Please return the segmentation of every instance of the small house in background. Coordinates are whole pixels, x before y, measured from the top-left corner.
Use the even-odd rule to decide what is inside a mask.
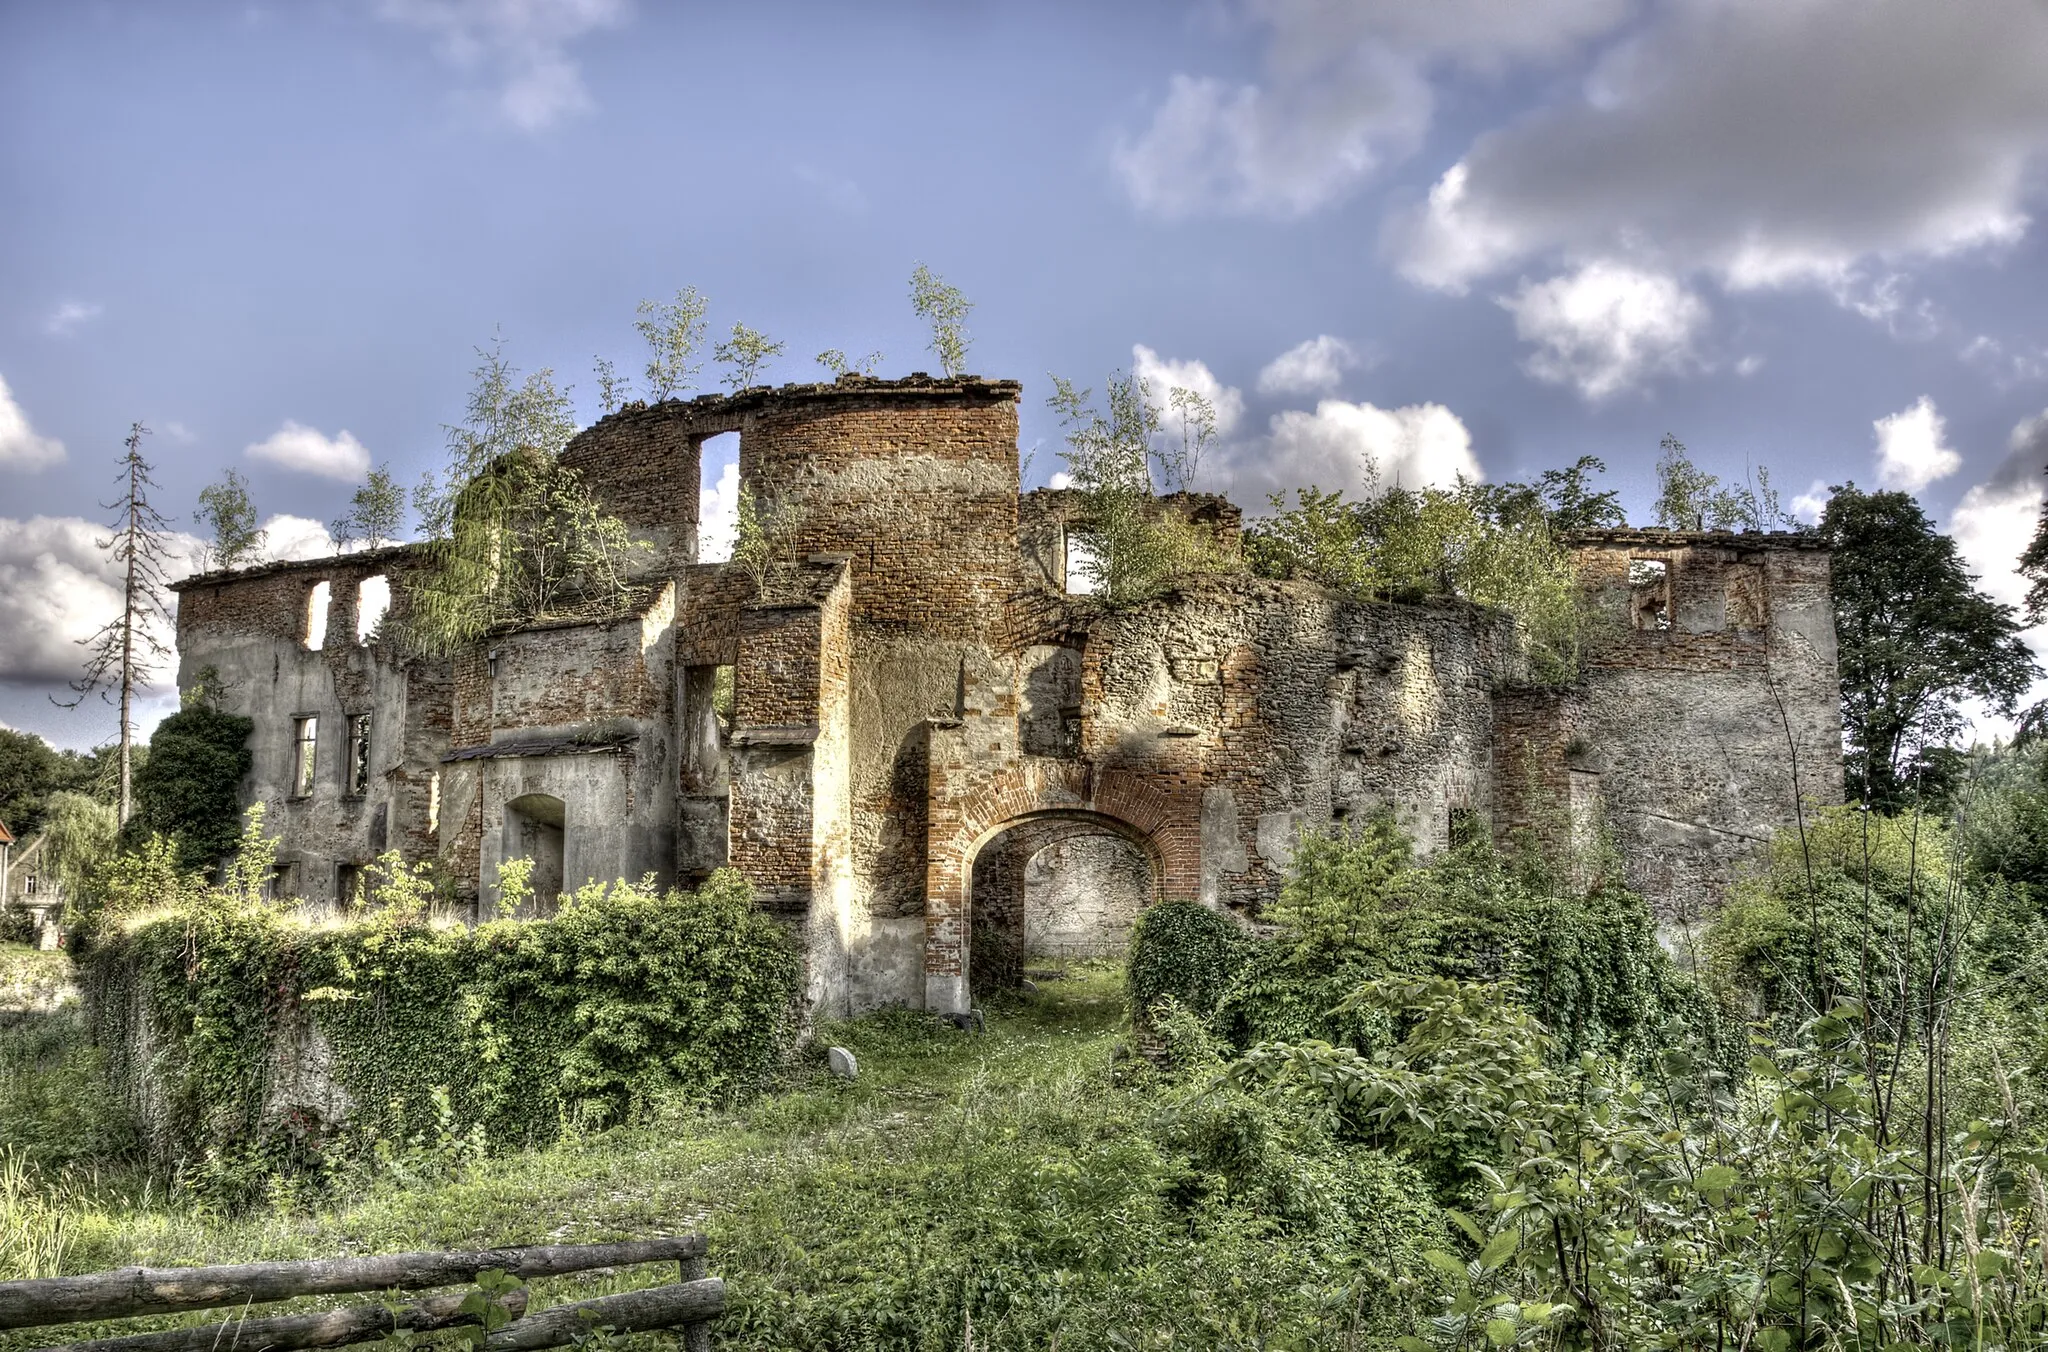
[[[54,950],[61,946],[62,891],[55,878],[45,873],[42,862],[47,834],[40,834],[21,846],[4,825],[0,823],[0,921],[6,922],[0,929],[18,931],[25,929],[30,943],[43,950]]]

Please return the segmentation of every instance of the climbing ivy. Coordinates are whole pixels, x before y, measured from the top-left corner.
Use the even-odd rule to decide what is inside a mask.
[[[779,925],[758,911],[741,876],[721,870],[694,894],[625,883],[584,887],[549,920],[492,922],[473,928],[431,918],[423,906],[389,906],[351,924],[321,927],[222,888],[98,937],[82,963],[98,1041],[113,1053],[115,1078],[151,1110],[146,1132],[158,1163],[257,1187],[273,1176],[331,1167],[382,1141],[404,1140],[452,1119],[498,1143],[547,1142],[569,1128],[627,1120],[658,1101],[730,1102],[765,1083],[784,1060],[799,1024],[800,961]]]

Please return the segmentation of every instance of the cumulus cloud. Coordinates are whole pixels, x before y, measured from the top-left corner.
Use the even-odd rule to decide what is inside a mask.
[[[1877,444],[1877,471],[1881,486],[1917,493],[1928,485],[1955,472],[1961,465],[1961,456],[1947,444],[1945,422],[1930,397],[1923,396],[1907,409],[1873,421]]]
[[[79,642],[91,638],[122,607],[121,572],[97,543],[106,537],[106,527],[80,517],[36,517],[25,520],[0,518],[0,683],[58,686],[79,676],[85,654]],[[173,578],[193,571],[201,546],[198,538],[180,533],[167,540],[167,574]],[[167,668],[158,673],[157,686],[169,685],[174,673]],[[165,628],[156,635],[168,648],[174,636]]]
[[[1627,0],[1528,0],[1509,6],[1486,0],[1439,0],[1424,6],[1408,0],[1250,0],[1245,10],[1267,34],[1260,81],[1237,83],[1203,75],[1176,74],[1145,130],[1118,143],[1113,160],[1130,197],[1140,208],[1168,217],[1210,212],[1296,217],[1343,197],[1381,166],[1411,154],[1429,127],[1434,108],[1429,72],[1444,64],[1491,70],[1511,62],[1552,58],[1622,20]]]
[[[740,484],[737,461],[724,465],[715,483],[703,490],[700,499],[700,514],[698,538],[698,558],[704,562],[722,562],[730,559],[736,538],[738,499]]]
[[[521,131],[535,132],[595,108],[578,66],[568,53],[569,44],[590,32],[622,24],[630,13],[630,0],[381,0],[377,11],[385,20],[433,34],[440,54],[458,69],[485,77],[497,86],[486,95],[491,111]]]
[[[104,312],[101,304],[67,300],[59,303],[44,322],[45,332],[53,336],[69,336]]]
[[[1166,358],[1142,343],[1133,345],[1133,373],[1149,386],[1151,398],[1161,408],[1161,431],[1177,439],[1182,433],[1181,418],[1169,406],[1169,395],[1173,388],[1185,388],[1201,395],[1209,401],[1215,413],[1215,432],[1218,439],[1227,437],[1234,431],[1244,412],[1244,402],[1240,390],[1225,384],[1200,360],[1177,361]]]
[[[245,450],[248,455],[299,471],[351,483],[361,481],[370,469],[369,452],[344,428],[332,439],[317,430],[287,419],[278,430],[263,441],[249,445]]]
[[[1341,382],[1343,372],[1362,364],[1358,352],[1342,339],[1325,334],[1303,342],[1276,357],[1260,371],[1255,385],[1261,394],[1311,394],[1334,390]]]
[[[1449,408],[1433,403],[1383,409],[1370,404],[1325,398],[1313,412],[1289,409],[1270,418],[1267,435],[1229,447],[1225,467],[1239,497],[1254,501],[1268,493],[1310,485],[1356,493],[1370,486],[1416,488],[1451,485],[1460,474],[1473,479],[1483,478],[1466,426]]]
[[[1531,375],[1550,383],[1574,385],[1585,399],[1597,402],[1636,386],[1651,375],[1684,371],[1700,364],[1694,345],[1709,316],[1706,305],[1673,278],[1608,261],[1599,261],[1540,283],[1524,280],[1517,292],[1498,301],[1514,316],[1517,335],[1537,348],[1523,363]]]
[[[1419,284],[1456,291],[1489,274],[1535,256],[1638,258],[1666,272],[1708,271],[1733,290],[1818,284],[1844,300],[1891,313],[1885,282],[1900,260],[1923,259],[2016,240],[2028,226],[2023,194],[2048,132],[2048,10],[2030,0],[1989,0],[1960,9],[1906,0],[1801,0],[1797,3],[1679,1],[1601,57],[1576,93],[1479,138],[1412,212],[1393,223],[1386,241],[1405,275]]]
[[[277,514],[263,520],[264,542],[261,553],[266,559],[276,561],[298,561],[331,557],[339,552],[326,524],[315,520],[288,514]]]
[[[1971,488],[1950,514],[1948,528],[1969,571],[1978,576],[1978,588],[1996,600],[2022,608],[2030,582],[2017,571],[2017,559],[2032,539],[2040,519],[2044,497],[2043,467],[2048,465],[2048,409],[2014,427],[2009,439],[2007,456],[1987,479]],[[1973,732],[1977,738],[2009,737],[2014,729],[2012,720],[1995,716],[1974,705]],[[2036,627],[2024,635],[2038,658],[2048,654],[2048,627]],[[2048,697],[2048,682],[2042,682],[2021,698],[2021,707]]]
[[[15,400],[4,379],[0,376],[0,465],[14,471],[31,472],[62,462],[67,456],[61,440],[39,435],[34,430],[25,412]]]

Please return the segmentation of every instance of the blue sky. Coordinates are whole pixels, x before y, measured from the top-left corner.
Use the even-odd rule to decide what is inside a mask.
[[[1644,520],[1659,438],[1672,431],[1724,476],[1767,464],[1790,498],[1843,479],[1910,487],[1957,536],[1993,591],[2016,598],[2010,562],[2039,510],[2048,439],[2048,244],[2036,219],[2048,194],[2048,10],[2030,0],[1929,7],[1923,0],[1243,0],[1190,4],[658,4],[625,0],[306,0],[299,4],[98,3],[0,6],[0,721],[82,747],[110,735],[111,710],[49,705],[113,596],[90,542],[127,424],[148,422],[166,511],[189,522],[198,489],[232,466],[248,474],[279,553],[314,553],[366,465],[386,462],[407,482],[439,462],[441,425],[459,416],[476,347],[499,331],[516,363],[554,368],[595,416],[594,356],[637,370],[636,302],[694,284],[711,299],[714,330],[743,320],[788,344],[766,379],[812,379],[816,350],[883,351],[882,375],[935,368],[905,292],[921,260],[973,298],[971,369],[1026,382],[1023,443],[1040,482],[1059,467],[1045,372],[1097,384],[1119,366],[1209,391],[1229,425],[1205,477],[1253,509],[1276,486],[1357,484],[1370,457],[1386,478],[1513,477],[1596,453]]]

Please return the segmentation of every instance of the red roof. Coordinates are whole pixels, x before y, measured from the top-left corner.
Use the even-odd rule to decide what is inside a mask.
[[[5,826],[4,823],[0,823],[0,844],[10,844],[14,842],[14,838]]]

